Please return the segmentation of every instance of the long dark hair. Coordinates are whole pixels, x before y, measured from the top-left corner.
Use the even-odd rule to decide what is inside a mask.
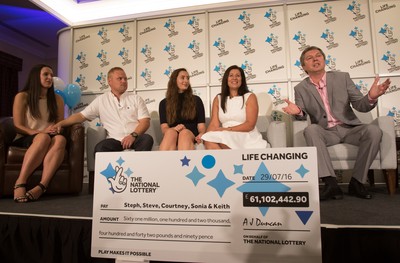
[[[177,114],[179,103],[179,89],[177,85],[177,79],[180,72],[183,71],[187,72],[186,68],[181,68],[174,70],[171,74],[168,84],[166,95],[166,116],[169,125],[175,123],[178,117]],[[193,91],[189,83],[188,89],[184,91],[183,96],[182,106],[181,108],[180,117],[184,119],[191,120],[196,117],[196,103],[195,98],[193,95]]]
[[[36,119],[40,119],[41,115],[39,109],[39,101],[42,87],[41,82],[41,70],[45,67],[52,69],[50,66],[43,64],[38,64],[32,68],[29,74],[25,85],[22,91],[28,93],[28,106],[31,113],[32,117]],[[48,89],[47,94],[47,106],[49,113],[48,122],[56,122],[58,117],[57,110],[57,105],[55,93],[54,88],[54,83],[51,88]]]
[[[220,92],[221,98],[221,107],[224,113],[226,112],[226,101],[228,96],[230,96],[229,88],[228,83],[228,78],[231,70],[236,69],[240,71],[241,77],[241,85],[238,90],[238,95],[242,97],[243,101],[243,105],[241,106],[243,107],[244,103],[244,99],[243,95],[249,92],[249,90],[247,86],[246,79],[244,72],[242,68],[236,65],[231,65],[225,72],[222,79],[221,90],[221,94]]]

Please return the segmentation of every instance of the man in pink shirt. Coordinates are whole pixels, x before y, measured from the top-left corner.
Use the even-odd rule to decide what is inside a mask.
[[[308,146],[313,146],[317,148],[318,160],[318,174],[325,184],[325,188],[320,193],[320,200],[337,199],[343,199],[343,193],[337,183],[334,171],[327,147],[335,144],[346,143],[359,146],[358,154],[349,185],[349,194],[369,200],[372,196],[364,186],[370,165],[378,153],[382,132],[378,126],[369,124],[363,124],[357,117],[352,108],[360,112],[367,112],[376,107],[378,98],[390,87],[390,79],[378,85],[379,77],[376,78],[367,95],[363,95],[356,87],[347,72],[325,71],[325,53],[319,48],[312,45],[303,51],[299,60],[304,70],[309,76],[295,87],[295,104],[288,100],[284,100],[289,104],[283,108],[284,112],[293,115],[300,120],[306,120],[308,115],[312,123],[303,131]]]

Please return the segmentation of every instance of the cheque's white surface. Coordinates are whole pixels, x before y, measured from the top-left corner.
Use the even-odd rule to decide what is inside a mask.
[[[317,161],[315,148],[275,148],[251,150],[189,151],[174,151],[98,153],[96,157],[94,202],[93,211],[92,256],[97,257],[139,260],[144,259],[183,262],[321,262],[320,216],[319,211]]]

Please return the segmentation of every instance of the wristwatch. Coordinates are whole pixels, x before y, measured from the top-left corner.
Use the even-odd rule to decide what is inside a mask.
[[[139,135],[135,132],[130,133],[131,136],[136,139]]]

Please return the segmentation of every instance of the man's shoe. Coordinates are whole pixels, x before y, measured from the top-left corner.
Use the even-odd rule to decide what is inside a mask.
[[[336,186],[329,185],[327,184],[322,192],[320,192],[320,201],[323,201],[331,199],[340,200],[338,199],[343,199],[343,193],[340,187],[336,185]]]
[[[349,195],[352,195],[360,198],[367,199],[371,199],[372,197],[372,196],[367,190],[362,183],[353,178],[351,178],[348,189]]]

